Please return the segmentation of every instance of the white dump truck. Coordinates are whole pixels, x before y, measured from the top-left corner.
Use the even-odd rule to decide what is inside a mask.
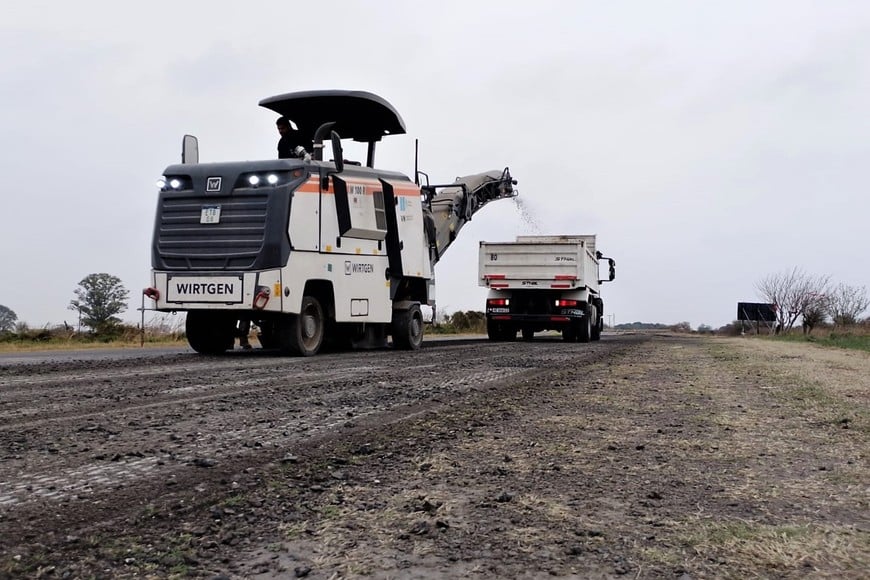
[[[518,236],[514,242],[481,242],[479,250],[479,285],[489,289],[486,305],[487,334],[490,340],[501,341],[514,340],[520,331],[524,340],[531,340],[536,332],[547,330],[560,331],[566,342],[587,342],[600,339],[603,327],[604,303],[600,295],[600,284],[615,279],[615,261],[596,250],[596,235],[558,235],[554,236]],[[607,278],[601,279],[599,267],[603,260],[610,264]]]
[[[424,332],[421,305],[435,306],[434,266],[467,221],[488,202],[517,195],[508,168],[466,176],[444,185],[421,183],[415,166],[415,177],[375,167],[375,145],[386,136],[406,133],[404,122],[392,105],[379,96],[361,91],[328,90],[287,93],[264,99],[259,104],[294,122],[301,144],[290,158],[200,164],[196,139],[188,135],[183,142],[182,164],[167,166],[160,181],[152,247],[151,286],[143,291],[158,312],[186,312],[186,334],[190,346],[201,354],[218,354],[233,347],[239,329],[257,325],[260,345],[303,356],[315,355],[326,341],[340,347],[380,347],[390,335],[395,348],[418,349]],[[366,160],[344,159],[342,139],[367,144]]]

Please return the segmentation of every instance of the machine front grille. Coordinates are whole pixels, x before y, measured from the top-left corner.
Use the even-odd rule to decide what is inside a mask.
[[[253,266],[265,243],[268,197],[265,193],[231,197],[204,197],[200,196],[161,198],[158,227],[157,252],[166,267],[170,269],[195,269],[236,270],[249,268]],[[219,223],[200,223],[204,206],[220,206]]]

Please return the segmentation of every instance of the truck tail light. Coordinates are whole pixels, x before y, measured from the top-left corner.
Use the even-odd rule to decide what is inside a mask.
[[[556,307],[576,307],[578,304],[578,300],[562,299],[558,299],[554,302]]]
[[[487,307],[502,307],[509,306],[509,299],[505,298],[492,298],[487,300]]]

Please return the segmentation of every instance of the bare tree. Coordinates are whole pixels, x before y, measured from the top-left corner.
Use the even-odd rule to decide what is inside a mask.
[[[811,276],[795,266],[792,270],[767,276],[756,284],[756,288],[759,293],[766,301],[775,305],[778,327],[784,330],[790,330],[798,319],[813,308],[818,302],[819,297],[824,295],[829,282],[829,276]]]
[[[855,287],[840,283],[828,294],[827,301],[827,305],[828,311],[835,325],[844,326],[852,325],[858,322],[859,317],[870,305],[870,298],[868,298],[866,287]]]
[[[811,297],[805,306],[802,316],[802,328],[805,335],[810,334],[815,326],[824,323],[828,315],[828,296],[819,294]]]
[[[691,324],[687,321],[683,321],[672,325],[669,327],[671,331],[678,332],[691,332]]]

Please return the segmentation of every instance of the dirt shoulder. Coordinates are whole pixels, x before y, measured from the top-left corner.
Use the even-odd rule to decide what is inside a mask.
[[[475,357],[514,353],[527,370],[406,408],[341,425],[331,435],[312,438],[277,461],[240,470],[217,492],[157,497],[110,529],[81,527],[72,537],[38,538],[3,555],[0,571],[8,576],[46,574],[69,577],[384,578],[539,578],[545,576],[587,578],[862,578],[870,565],[870,519],[868,501],[870,422],[870,355],[755,339],[718,339],[661,335],[606,337],[601,346],[538,342],[470,348]],[[509,359],[493,357],[494,372]]]

